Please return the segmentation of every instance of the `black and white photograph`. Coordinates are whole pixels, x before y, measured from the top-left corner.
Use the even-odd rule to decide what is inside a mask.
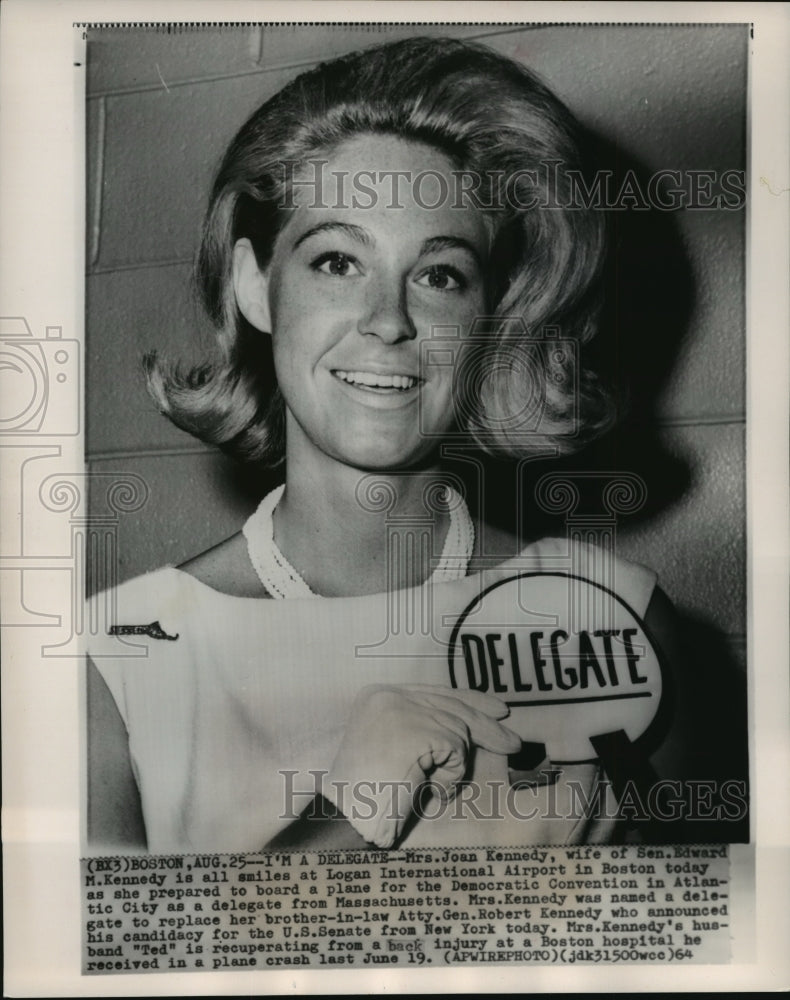
[[[776,490],[754,482],[761,448],[776,455],[753,373],[771,347],[753,318],[770,316],[756,263],[754,197],[786,200],[782,179],[754,158],[764,110],[754,47],[774,23],[738,5],[701,4],[698,19],[568,16],[531,19],[526,5],[506,4],[507,17],[474,23],[427,4],[399,20],[325,19],[265,17],[249,20],[73,20],[76,205],[73,247],[82,271],[73,322],[4,293],[2,354],[13,405],[4,412],[3,466],[18,488],[4,491],[4,632],[38,657],[37,675],[69,672],[72,971],[91,995],[206,992],[316,991],[339,977],[353,991],[481,989],[493,971],[507,993],[527,968],[542,989],[603,988],[605,967],[627,988],[755,965],[755,861],[773,843],[787,866],[786,792],[773,797],[763,778],[788,748],[776,721],[757,724],[787,652],[755,626],[756,589],[782,598],[786,571],[771,585],[761,563]],[[7,807],[12,831],[33,829]]]
[[[605,843],[624,839],[730,842],[748,839],[745,643],[744,269],[747,24],[711,26],[584,26],[481,28],[289,27],[89,30],[88,158],[93,164],[91,259],[87,281],[87,457],[96,493],[131,472],[146,500],[118,524],[116,589],[95,600],[98,634],[89,681],[88,838],[93,845],[144,846],[153,853],[254,851],[268,846]],[[260,33],[260,71],[203,82],[208,53],[247,61]],[[129,85],[141,65],[164,72],[180,58],[187,85]],[[617,115],[616,84],[629,76],[642,82],[639,101],[626,89],[630,122]],[[587,60],[609,64],[593,95],[582,85]],[[452,618],[496,584],[451,643]],[[486,788],[490,780],[523,792],[500,804]],[[97,546],[87,570],[106,571],[108,554]]]

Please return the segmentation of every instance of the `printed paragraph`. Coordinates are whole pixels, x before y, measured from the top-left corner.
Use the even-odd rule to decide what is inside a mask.
[[[552,964],[726,962],[729,958],[729,856],[727,846],[627,846],[616,847],[312,852],[230,855],[94,858],[83,860],[83,971],[88,974],[267,969],[289,966],[337,967],[450,965],[460,963],[515,963]]]

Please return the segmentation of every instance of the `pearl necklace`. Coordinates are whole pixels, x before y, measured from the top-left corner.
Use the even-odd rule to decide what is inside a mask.
[[[317,597],[302,577],[281,552],[274,539],[273,513],[285,489],[284,484],[268,493],[243,527],[250,559],[261,582],[271,596],[278,599]],[[439,562],[428,582],[433,583],[452,581],[466,577],[474,543],[475,529],[464,500],[451,486],[445,486],[445,499],[448,509],[450,524]]]

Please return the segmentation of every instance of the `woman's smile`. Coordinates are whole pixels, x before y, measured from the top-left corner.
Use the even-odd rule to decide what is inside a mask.
[[[367,390],[380,391],[396,390],[401,393],[417,387],[419,381],[418,377],[406,374],[391,373],[380,373],[369,371],[346,371],[336,370],[332,373],[343,382],[354,385],[358,388]]]

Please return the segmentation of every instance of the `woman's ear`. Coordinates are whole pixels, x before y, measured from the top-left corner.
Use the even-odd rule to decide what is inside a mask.
[[[240,311],[250,324],[261,332],[271,333],[271,319],[268,298],[268,276],[259,269],[253,248],[249,239],[243,238],[236,242],[233,251],[233,283],[236,300]]]

